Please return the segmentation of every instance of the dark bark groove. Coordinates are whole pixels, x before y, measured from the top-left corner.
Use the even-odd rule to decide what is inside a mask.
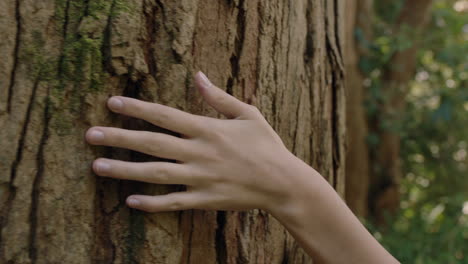
[[[37,213],[39,206],[39,198],[41,194],[40,189],[44,173],[45,168],[44,149],[47,143],[49,136],[49,124],[51,119],[49,105],[49,87],[47,93],[45,100],[45,105],[43,119],[43,128],[42,135],[40,139],[36,162],[37,172],[33,180],[33,187],[31,195],[31,208],[29,218],[30,225],[29,242],[29,256],[32,263],[36,263],[37,259],[36,240],[36,235],[38,223],[38,217]]]
[[[10,113],[11,111],[12,103],[13,89],[15,84],[15,80],[18,63],[19,50],[21,37],[21,10],[20,1],[22,0],[16,0],[15,5],[16,32],[14,50],[13,57],[14,59],[13,64],[8,91],[7,108],[7,112]]]

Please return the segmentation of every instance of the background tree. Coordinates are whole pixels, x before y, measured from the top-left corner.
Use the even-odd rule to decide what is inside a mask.
[[[163,131],[139,120],[127,119],[108,113],[104,103],[110,95],[122,95],[161,103],[194,113],[215,116],[215,112],[203,105],[191,82],[192,76],[200,68],[218,85],[242,100],[257,105],[291,151],[316,168],[342,194],[344,189],[344,165],[345,101],[343,85],[343,3],[339,1],[302,0],[298,1],[237,0],[233,1],[93,0],[6,0],[0,2],[0,30],[3,34],[0,40],[0,172],[0,262],[5,263],[311,263],[309,259],[276,220],[262,211],[234,212],[192,211],[149,214],[127,209],[123,200],[131,193],[165,193],[183,188],[179,186],[153,186],[132,182],[96,178],[90,171],[91,161],[98,156],[135,161],[147,161],[150,157],[124,150],[88,146],[83,139],[85,130],[93,124],[156,131]]]
[[[364,42],[372,39],[372,23],[370,23],[373,19],[373,0],[350,0],[346,2],[346,47],[345,52],[346,74],[346,107],[347,145],[348,145],[346,157],[346,202],[355,214],[362,217],[366,217],[368,212],[368,198],[370,175],[369,169],[370,165],[369,149],[367,143],[367,138],[369,134],[368,127],[367,113],[364,102],[367,97],[367,91],[364,86],[365,73],[360,68],[360,58],[369,54],[369,49]]]
[[[426,32],[426,27],[429,21],[429,14],[432,0],[416,0],[414,1],[404,1],[401,7],[397,7],[398,13],[395,18],[389,17],[385,19],[395,22],[393,28],[388,29],[398,36],[391,49],[386,62],[381,71],[381,93],[378,98],[373,98],[377,109],[377,114],[371,117],[369,121],[372,133],[377,139],[371,151],[371,188],[369,194],[369,207],[371,214],[382,222],[385,212],[395,213],[399,206],[399,190],[402,174],[400,151],[401,142],[399,121],[405,109],[405,98],[408,93],[408,86],[409,82],[416,72],[416,55],[422,35]],[[387,8],[382,6],[382,14],[388,14]]]
[[[365,217],[369,210],[372,217],[382,220],[384,212],[395,212],[399,205],[399,189],[402,173],[400,150],[400,118],[404,112],[406,95],[409,83],[416,70],[416,57],[421,38],[429,21],[429,13],[432,0],[378,2],[359,0],[350,1],[348,5],[355,6],[354,11],[348,13],[348,66],[347,71],[349,75],[347,82],[349,91],[347,111],[348,115],[347,122],[350,153],[347,157],[347,199],[354,212]]]
[[[348,17],[347,38],[349,43],[356,46],[347,45],[346,59],[354,56],[354,60],[347,60],[348,118],[347,116],[349,154],[346,169],[346,193],[349,204],[356,213],[364,217],[367,210],[372,209],[365,221],[383,245],[401,261],[411,263],[466,263],[468,254],[465,248],[468,238],[468,220],[467,141],[466,127],[468,115],[467,62],[464,54],[468,54],[466,42],[468,38],[468,0],[435,0],[427,7],[428,1],[375,1],[372,9],[360,7]],[[360,89],[364,90],[364,108],[370,129],[366,141],[355,137],[363,135],[352,132],[362,118],[358,116],[363,101],[352,101],[360,96]],[[356,164],[356,160],[364,160],[371,157],[370,192],[366,205],[361,192],[368,181],[360,174],[366,164]],[[385,218],[386,225],[382,226],[385,208],[393,212]],[[368,153],[360,154],[358,148],[368,148]],[[362,16],[368,23],[359,23]],[[375,228],[376,219],[381,226]],[[352,22],[358,26],[353,29]]]
[[[402,143],[400,153],[402,164],[402,178],[400,192],[400,207],[394,216],[388,219],[389,226],[378,233],[383,244],[403,262],[430,263],[466,263],[468,256],[465,245],[468,241],[468,198],[467,163],[467,139],[466,124],[468,123],[467,62],[461,54],[468,54],[468,46],[466,42],[468,35],[468,1],[442,1],[435,1],[430,10],[427,31],[431,33],[425,34],[418,40],[420,44],[415,56],[415,71],[407,85],[407,93],[404,99],[406,107],[398,123]]]

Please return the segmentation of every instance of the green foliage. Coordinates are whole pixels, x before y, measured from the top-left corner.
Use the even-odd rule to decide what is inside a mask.
[[[379,128],[397,133],[401,136],[401,157],[405,176],[401,184],[401,210],[394,216],[387,219],[388,227],[384,230],[378,230],[374,227],[368,226],[384,246],[403,263],[468,263],[468,86],[468,18],[467,11],[455,10],[456,0],[436,0],[432,6],[430,26],[420,41],[417,57],[417,71],[412,81],[407,85],[406,110],[397,118],[387,115],[382,116],[381,107],[388,99],[382,90],[382,72],[388,67],[392,66],[387,64],[394,53],[411,47],[413,42],[411,29],[404,29],[396,35],[393,29],[396,15],[401,6],[402,1],[394,1],[387,14],[384,7],[376,2],[377,14],[376,22],[373,29],[375,38],[372,42],[364,38],[362,33],[357,30],[356,37],[369,52],[368,56],[361,59],[360,65],[362,70],[367,76],[366,84],[368,96],[366,107],[370,121],[376,118],[384,119]],[[368,141],[371,147],[380,144],[377,134],[369,134]]]
[[[408,205],[398,213],[400,214],[386,220],[391,224],[384,230],[376,228],[369,224],[368,228],[380,242],[385,247],[402,263],[431,264],[442,263],[446,264],[457,263],[468,263],[468,257],[466,247],[466,242],[468,239],[468,215],[463,214],[462,209],[464,199],[460,195],[449,199],[442,199],[437,202],[424,204],[421,208]]]

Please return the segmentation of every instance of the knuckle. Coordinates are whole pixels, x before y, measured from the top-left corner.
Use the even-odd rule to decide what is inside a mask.
[[[160,153],[162,149],[162,145],[163,139],[162,139],[160,134],[158,133],[152,133],[148,135],[147,135],[149,139],[145,145],[149,152],[155,154]]]
[[[247,105],[248,112],[253,114],[256,115],[261,115],[261,113],[259,109],[257,109],[259,108],[253,105]]]
[[[225,105],[227,103],[228,95],[223,92],[224,93],[220,93],[214,96],[213,99],[216,102],[221,105]]]
[[[213,164],[219,164],[223,161],[223,157],[225,157],[225,153],[223,153],[224,148],[220,145],[224,144],[220,141],[224,139],[214,139],[213,142],[215,142],[214,146],[205,146],[202,151],[199,152],[198,156],[200,159]]]
[[[176,211],[180,210],[184,208],[184,204],[180,199],[176,198],[172,198],[168,205],[168,209],[172,211]]]
[[[165,111],[160,111],[156,113],[154,113],[153,118],[157,124],[165,124],[169,123],[171,118],[170,117],[169,113]]]
[[[197,116],[197,118],[194,118],[194,122],[192,122],[193,126],[193,131],[198,135],[196,136],[205,137],[211,137],[211,134],[215,126],[216,126],[213,121],[215,121],[209,118],[203,117],[202,116],[200,120]]]
[[[215,128],[217,129],[212,129],[209,133],[210,138],[214,139],[218,141],[222,141],[224,138],[223,132],[221,128]]]
[[[226,128],[225,126],[223,121],[221,121],[221,122],[214,124],[216,125],[211,126],[211,129],[210,129],[208,134],[210,138],[215,140],[223,142],[222,141],[226,140]]]
[[[209,132],[208,126],[209,128],[209,122],[210,120],[208,118],[200,117],[193,114],[189,114],[187,118],[187,120],[190,125],[193,132],[200,134],[205,134],[208,130]]]
[[[157,181],[162,183],[171,181],[170,180],[170,175],[169,171],[167,167],[162,165],[158,165],[154,171],[154,177]]]
[[[153,142],[151,143],[146,146],[148,150],[147,152],[150,154],[154,154],[155,155],[160,153],[161,152],[161,148],[159,144],[155,142]]]
[[[209,176],[210,182],[217,184],[223,184],[229,182],[229,181],[226,176],[226,175],[218,173],[214,173],[210,175]]]

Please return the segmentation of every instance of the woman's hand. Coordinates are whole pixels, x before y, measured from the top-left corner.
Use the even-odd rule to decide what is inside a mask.
[[[223,120],[194,115],[162,105],[124,97],[113,97],[108,100],[108,107],[114,112],[142,119],[164,128],[180,133],[182,138],[165,134],[106,127],[94,127],[88,130],[86,137],[91,144],[126,148],[159,157],[178,161],[177,163],[163,162],[134,163],[101,158],[94,161],[93,168],[98,175],[161,184],[182,184],[187,186],[187,191],[155,196],[141,195],[132,195],[127,198],[127,204],[131,207],[151,212],[193,209],[242,210],[258,208],[267,210],[282,223],[311,256],[326,263],[398,263],[367,231],[324,178],[313,169],[288,151],[278,136],[257,109],[238,100],[212,85],[202,73],[195,75],[195,84],[207,103],[226,116],[229,120]],[[340,253],[336,254],[338,248]]]
[[[116,96],[109,99],[108,106],[113,112],[146,120],[154,125],[180,133],[182,138],[160,133],[137,131],[108,127],[94,127],[89,129],[86,134],[87,141],[92,144],[124,148],[167,159],[177,160],[179,163],[163,162],[149,162],[139,163],[100,158],[93,162],[93,170],[101,176],[140,181],[159,184],[181,184],[187,186],[187,191],[155,196],[141,195],[132,195],[127,198],[127,204],[131,207],[150,212],[196,209],[243,210],[258,208],[268,210],[284,202],[288,195],[284,192],[292,187],[291,179],[284,177],[287,172],[286,164],[295,158],[286,148],[279,137],[255,107],[240,101],[211,84],[204,74],[200,72],[195,77],[195,85],[207,103],[229,119],[225,120],[194,115],[159,104],[145,102],[131,98]]]

